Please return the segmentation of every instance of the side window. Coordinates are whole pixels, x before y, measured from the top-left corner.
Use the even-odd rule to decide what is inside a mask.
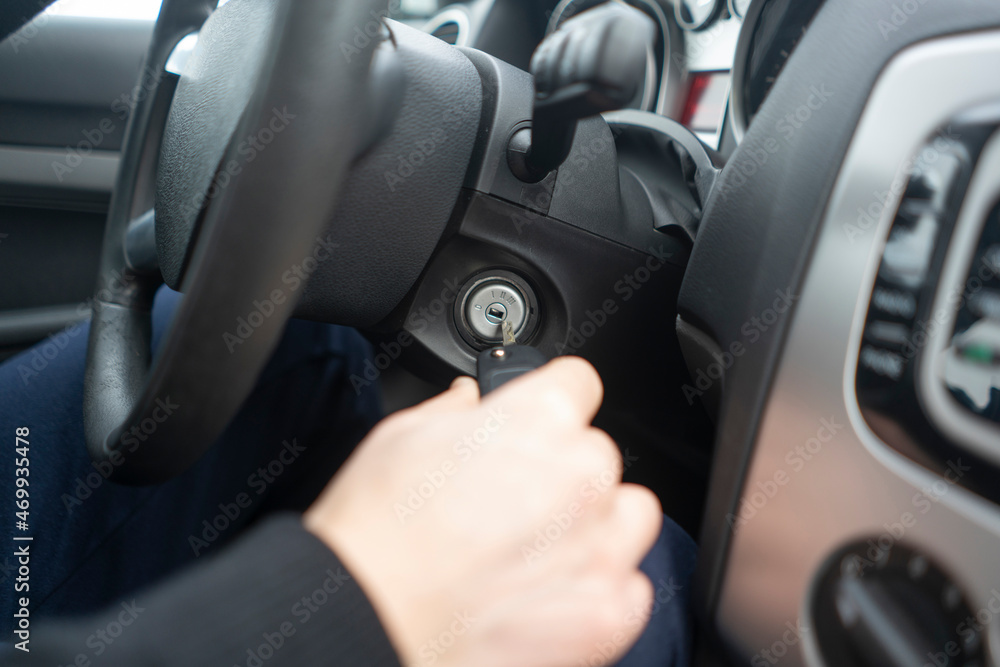
[[[59,0],[46,9],[47,14],[99,18],[143,20],[151,21],[156,20],[162,0]]]
[[[57,15],[100,18],[142,20],[155,21],[163,0],[58,0],[46,9],[46,13]],[[229,0],[219,0],[218,5],[221,6]]]

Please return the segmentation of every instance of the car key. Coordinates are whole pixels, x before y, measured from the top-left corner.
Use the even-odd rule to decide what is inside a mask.
[[[529,346],[517,344],[512,325],[507,320],[501,324],[503,339],[502,346],[482,351],[477,358],[477,373],[480,392],[482,397],[506,383],[547,363],[548,359],[538,350]]]

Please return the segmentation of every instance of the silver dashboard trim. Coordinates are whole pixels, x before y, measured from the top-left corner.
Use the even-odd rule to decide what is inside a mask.
[[[85,151],[68,148],[47,148],[0,145],[0,183],[21,186],[38,186],[52,188],[75,189],[110,193],[114,187],[119,161],[119,153],[114,151],[93,150]],[[55,170],[54,165],[63,165],[65,169]]]
[[[642,110],[652,110],[659,114],[673,117],[678,109],[668,108],[668,103],[672,103],[676,106],[675,98],[680,97],[683,77],[683,72],[673,58],[671,24],[666,14],[655,0],[634,0],[656,15],[659,28],[663,41],[663,69],[657,82],[655,73],[656,67],[655,57],[650,51],[647,63],[647,71],[648,75],[641,106]],[[657,98],[654,104],[651,98],[651,91],[658,89]]]
[[[69,304],[64,305],[27,309],[0,311],[0,346],[27,345],[41,339],[50,334],[87,319],[91,314],[89,304]]]
[[[746,660],[783,641],[787,623],[802,622],[810,628],[809,597],[819,567],[834,550],[855,539],[881,536],[906,512],[917,513],[915,501],[924,497],[930,506],[901,537],[944,566],[966,593],[974,609],[981,609],[1000,583],[995,561],[1000,551],[1000,513],[997,506],[909,460],[880,441],[863,421],[855,396],[854,384],[863,325],[881,253],[906,176],[906,161],[939,127],[966,108],[1000,95],[1000,32],[991,31],[923,42],[898,54],[881,75],[869,99],[839,175],[804,279],[789,334],[762,417],[741,498],[747,501],[780,470],[791,475],[733,535],[714,620],[721,634]],[[780,665],[822,665],[814,634],[807,630],[792,644],[784,644]],[[894,192],[877,223],[856,238],[847,234],[848,225],[858,225],[858,207],[867,207],[881,191]],[[999,646],[1000,616],[994,615],[988,626],[989,645]],[[815,443],[820,447],[807,461],[795,449]],[[823,421],[835,427],[821,443]],[[998,665],[995,654],[988,655],[989,664]]]
[[[724,12],[727,5],[726,0],[698,0],[698,5],[703,5],[707,3],[711,3],[710,13],[702,21],[686,21],[682,15],[683,7],[687,0],[675,0],[674,5],[674,9],[675,19],[682,28],[690,32],[696,32],[704,30],[708,28],[715,23]]]
[[[729,18],[727,19],[718,19],[704,30],[696,32],[685,31],[685,55],[686,67],[689,72],[725,72],[733,69],[738,40],[744,23],[741,19]]]

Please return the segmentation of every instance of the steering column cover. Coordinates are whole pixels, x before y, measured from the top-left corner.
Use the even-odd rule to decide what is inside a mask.
[[[479,128],[482,103],[482,84],[476,69],[461,51],[423,32],[394,21],[387,21],[405,77],[405,91],[391,132],[353,166],[344,187],[343,195],[322,236],[337,244],[334,260],[322,262],[310,277],[295,315],[302,317],[363,327],[382,321],[413,287],[441,238],[456,205]]]

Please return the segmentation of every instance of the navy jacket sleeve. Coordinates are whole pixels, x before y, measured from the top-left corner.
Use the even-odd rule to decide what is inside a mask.
[[[303,528],[299,516],[287,515],[267,520],[228,549],[151,590],[93,616],[56,623],[40,621],[29,642],[30,654],[12,648],[0,663],[12,665],[87,665],[254,667],[308,667],[324,665],[339,667],[399,667],[398,659],[372,607],[359,585],[327,546]]]

